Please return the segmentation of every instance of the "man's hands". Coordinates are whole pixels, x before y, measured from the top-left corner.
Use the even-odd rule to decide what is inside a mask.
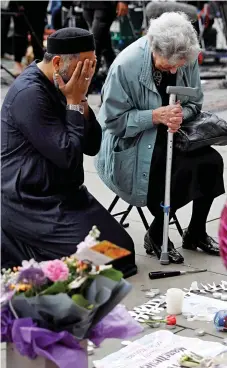
[[[156,124],[160,124],[160,123],[165,125],[168,126],[170,133],[174,133],[178,131],[182,123],[183,119],[183,113],[182,108],[179,101],[174,105],[170,105],[158,108],[154,110],[153,111],[153,123]]]
[[[128,5],[126,3],[122,2],[118,2],[117,7],[117,15],[118,17],[127,15],[128,13]]]
[[[87,59],[83,62],[79,61],[69,81],[65,83],[62,78],[59,74],[55,74],[56,80],[61,91],[65,96],[68,104],[76,104],[74,105],[80,104],[85,97],[87,93],[90,84],[95,71],[96,65],[96,61],[92,61]]]

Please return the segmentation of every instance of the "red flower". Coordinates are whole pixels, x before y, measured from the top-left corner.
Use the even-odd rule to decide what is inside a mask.
[[[176,322],[176,317],[174,315],[170,315],[166,317],[166,324],[169,325],[176,325],[177,321]]]

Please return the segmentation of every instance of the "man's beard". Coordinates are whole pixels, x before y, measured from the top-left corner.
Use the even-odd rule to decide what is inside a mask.
[[[67,75],[67,73],[65,69],[61,69],[63,70],[59,70],[58,74],[60,75],[66,85],[68,83],[70,79]],[[55,87],[58,89],[59,89],[59,86],[57,81],[56,78],[55,74],[53,74],[53,78]]]

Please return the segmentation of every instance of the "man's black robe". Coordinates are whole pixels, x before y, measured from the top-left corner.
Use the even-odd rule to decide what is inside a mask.
[[[83,154],[93,156],[98,153],[101,142],[101,128],[90,108],[88,121],[79,112],[66,110],[66,100],[62,94],[37,66],[35,61],[14,82],[5,98],[2,108],[1,129],[2,157],[2,206],[1,210],[2,224],[2,266],[19,265],[23,259],[35,258],[39,261],[69,255],[75,252],[77,244],[82,241],[95,224],[101,232],[101,239],[106,239],[132,251],[132,256],[126,258],[117,264],[120,268],[129,269],[134,266],[134,249],[132,240],[120,225],[116,221],[87,190],[84,185]]]

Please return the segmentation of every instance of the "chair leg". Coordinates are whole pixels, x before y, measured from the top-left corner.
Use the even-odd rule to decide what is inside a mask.
[[[173,214],[173,221],[176,226],[177,229],[181,237],[183,236],[183,231],[179,222],[175,214]]]
[[[131,211],[133,207],[132,205],[129,205],[127,209],[120,220],[120,224],[125,228],[129,227],[129,223],[127,223],[125,224],[124,222]]]
[[[108,212],[110,212],[110,214],[117,203],[119,199],[119,196],[116,195],[109,208],[108,207]]]
[[[144,214],[141,208],[139,207],[137,207],[137,210],[140,216],[146,230],[150,229],[149,228],[149,226]]]

